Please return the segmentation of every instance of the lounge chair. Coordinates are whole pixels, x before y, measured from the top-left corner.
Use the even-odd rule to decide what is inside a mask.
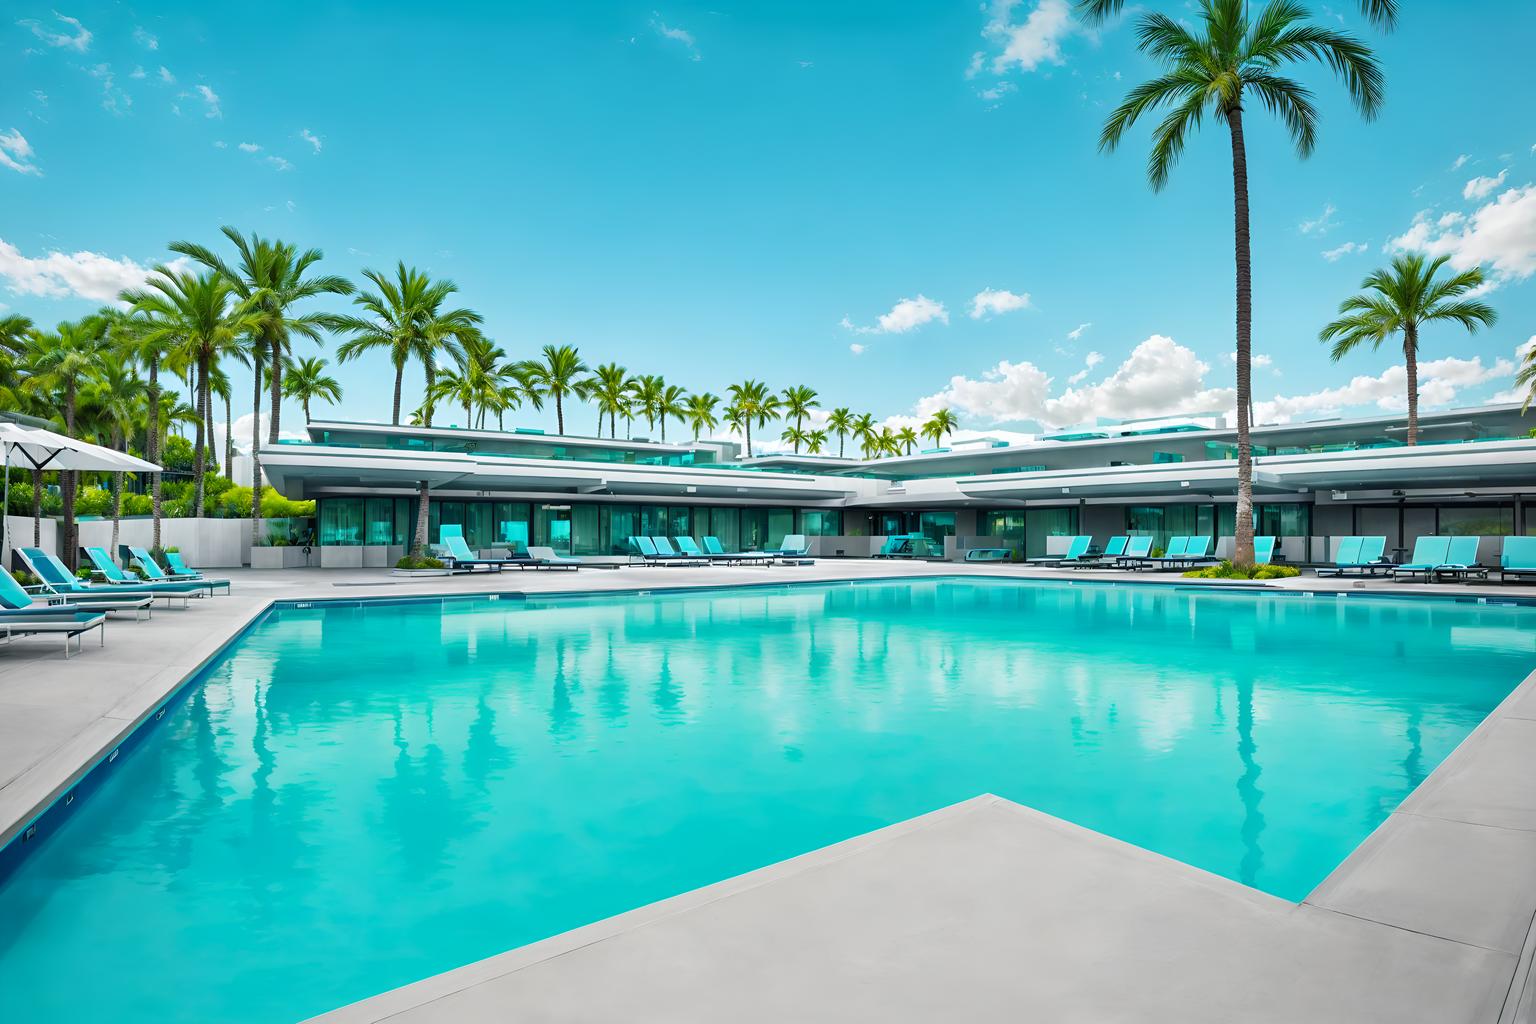
[[[1390,571],[1393,580],[1410,579],[1421,577],[1428,582],[1436,570],[1447,563],[1452,538],[1448,536],[1421,536],[1416,540],[1413,552],[1408,563],[1391,567]]]
[[[726,552],[718,538],[713,536],[705,536],[703,539],[704,555],[712,560],[720,560],[729,563],[733,562],[738,563],[757,562],[769,565],[773,564],[774,558],[772,554],[764,552]]]
[[[550,546],[529,546],[527,550],[528,556],[542,568],[576,570],[587,564],[580,559],[557,554]]]
[[[498,572],[507,567],[526,568],[537,564],[532,558],[527,556],[509,558],[481,558],[469,549],[462,535],[461,528],[456,525],[442,526],[440,533],[440,542],[445,551],[453,569],[472,573],[478,568],[494,572]]]
[[[696,558],[680,554],[667,543],[665,552],[656,542],[658,538],[639,536],[630,537],[630,544],[645,564],[674,565],[709,565],[708,560],[704,558]],[[666,538],[660,538],[664,543]]]
[[[1011,560],[1013,552],[1011,548],[1001,547],[978,547],[965,549],[964,562],[999,562]]]
[[[141,547],[130,546],[129,551],[150,582],[184,582],[206,588],[211,595],[221,586],[228,595],[230,591],[230,580],[206,579],[200,576],[195,579],[183,580],[176,580],[164,571],[148,551]]]
[[[880,551],[874,554],[873,558],[908,558],[915,557],[915,553],[912,549],[912,537],[903,534],[887,536]]]
[[[1458,535],[1451,537],[1445,562],[1434,570],[1431,576],[1433,580],[1447,579],[1458,580],[1469,580],[1475,577],[1486,579],[1489,571],[1488,567],[1480,565],[1477,560],[1481,537]]]
[[[167,573],[173,578],[180,579],[198,579],[203,578],[204,573],[188,566],[182,558],[179,552],[167,549],[164,553]]]
[[[680,554],[687,557],[703,559],[710,563],[729,564],[732,560],[732,556],[724,554],[714,554],[703,550],[691,536],[680,536],[674,538],[676,548]]]
[[[17,610],[0,610],[0,635],[4,636],[7,646],[15,637],[35,635],[55,635],[63,637],[65,659],[71,657],[71,640],[76,640],[76,650],[83,648],[83,635],[93,629],[98,630],[103,647],[105,614],[98,611],[84,611],[69,605],[58,605],[37,611]]]
[[[780,560],[782,565],[805,565],[814,564],[814,560],[810,556],[810,547],[804,535],[785,535],[778,550],[769,553],[776,555]]]
[[[82,592],[63,594],[53,590],[44,574],[73,578],[60,562],[57,571],[45,561],[51,557],[36,549],[16,549],[32,574],[42,580],[41,593],[34,594],[19,585],[9,573],[0,573],[0,607],[12,610],[39,611],[67,606],[80,610],[101,612],[134,611],[136,620],[150,616],[153,597],[117,591]],[[28,552],[43,556],[35,560]]]
[[[1073,568],[1095,568],[1115,565],[1124,554],[1130,539],[1129,536],[1119,535],[1110,538],[1103,551],[1097,554],[1086,554],[1072,563]]]
[[[169,594],[188,596],[206,596],[210,591],[196,582],[182,581],[147,582],[124,572],[101,547],[90,547],[85,550],[97,573],[102,576],[107,586],[115,591],[124,588],[132,588],[124,592],[152,592],[158,595]]]
[[[1149,559],[1154,538],[1149,535],[1129,536],[1120,554],[1109,557],[1106,549],[1106,556],[1097,561],[1082,561],[1078,567],[1090,569],[1136,569]]]
[[[1385,537],[1345,537],[1340,540],[1333,566],[1319,568],[1315,573],[1320,577],[1344,576],[1353,574],[1372,575],[1382,571],[1390,571],[1393,567],[1384,563]]]
[[[1147,569],[1160,568],[1170,568],[1182,563],[1186,548],[1192,538],[1183,535],[1171,537],[1161,556],[1148,556],[1141,561],[1138,567]]]
[[[664,536],[654,536],[649,538],[653,545],[660,560],[674,562],[678,564],[707,565],[709,560],[702,556],[691,556],[676,549],[668,538]]]
[[[143,583],[118,585],[109,583],[96,584],[79,579],[55,556],[38,548],[22,548],[17,551],[50,593],[68,599],[92,598],[110,600],[127,600],[145,597],[163,599],[169,607],[172,600],[180,600],[185,608],[192,597],[202,597],[201,593],[176,584],[167,585]]]
[[[1039,565],[1069,565],[1077,563],[1086,556],[1092,543],[1092,535],[1072,536],[1065,552],[1059,556],[1053,556],[1039,557],[1026,559],[1027,563]]]
[[[1501,585],[1512,577],[1519,581],[1536,577],[1536,536],[1508,536],[1504,539],[1498,568]]]
[[[1271,565],[1274,556],[1277,538],[1272,536],[1262,537],[1255,536],[1253,540],[1254,548],[1254,566]]]

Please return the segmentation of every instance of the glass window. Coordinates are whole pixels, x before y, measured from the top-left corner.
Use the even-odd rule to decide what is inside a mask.
[[[805,509],[801,511],[799,532],[807,536],[836,536],[842,534],[842,516],[840,510]]]
[[[665,507],[655,506],[641,506],[639,510],[640,514],[640,535],[651,537],[665,535],[668,529],[668,511]]]
[[[606,539],[607,553],[621,555],[630,554],[629,538],[638,535],[640,522],[639,509],[632,505],[613,505],[604,507],[607,519]]]
[[[741,510],[736,508],[710,508],[709,513],[709,535],[716,537],[727,552],[741,551]]]
[[[575,555],[597,555],[605,553],[603,549],[599,519],[599,506],[591,504],[577,504],[571,508],[571,530],[570,537],[571,553]]]
[[[693,537],[692,523],[693,517],[691,507],[669,507],[667,518],[666,535],[670,537]]]
[[[1019,540],[1023,540],[1026,532],[1026,513],[1022,510],[1011,511],[999,510],[988,510],[979,517],[979,527],[982,536]]]
[[[531,507],[528,503],[512,502],[496,502],[492,505],[494,525],[494,546],[504,547],[515,553],[525,552],[531,535]]]
[[[365,500],[365,543],[369,545],[388,545],[394,543],[394,508],[395,502],[393,498],[376,498],[370,497]]]
[[[745,508],[740,510],[740,540],[741,550],[761,550],[768,547],[768,518],[766,510],[758,508]]]
[[[1454,506],[1442,506],[1439,510],[1439,534],[1444,535],[1507,536],[1514,532],[1513,505],[1490,505],[1486,506],[1458,505]]]
[[[794,510],[787,508],[776,508],[767,510],[767,535],[766,545],[768,549],[776,549],[781,548],[785,537],[794,531]]]
[[[951,512],[922,512],[919,517],[919,532],[941,550],[944,543],[944,537],[955,535],[955,514]]]
[[[320,541],[321,545],[356,546],[363,543],[364,529],[364,499],[357,497],[325,498],[320,501]]]
[[[1026,557],[1043,557],[1047,555],[1047,537],[1075,535],[1078,528],[1078,509],[1076,505],[1062,508],[1029,509],[1027,513],[1024,541]]]
[[[473,502],[466,505],[464,532],[467,545],[473,550],[489,549],[495,541],[495,532],[492,525],[494,508],[491,502]]]
[[[899,512],[883,512],[878,514],[879,535],[889,536],[898,535],[903,535],[907,533],[906,518],[904,514]]]

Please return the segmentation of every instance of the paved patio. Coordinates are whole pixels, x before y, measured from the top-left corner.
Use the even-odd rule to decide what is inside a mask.
[[[340,1010],[328,1021],[848,1020],[1394,1020],[1511,1022],[1532,1019],[1536,902],[1536,679],[1534,674],[1347,860],[1299,907],[1000,799],[983,798],[568,933]],[[0,843],[49,804],[272,601],[421,594],[641,589],[965,573],[1081,580],[1091,574],[1009,567],[824,559],[805,567],[628,567],[620,571],[538,572],[396,581],[379,570],[232,571],[233,596],[194,601],[188,610],[157,608],[150,622],[109,621],[106,644],[65,662],[54,643],[24,639],[0,651]],[[1440,594],[1531,595],[1533,588],[1377,584],[1363,589]],[[1359,581],[1305,578],[1274,583],[1285,588],[1360,589]],[[1091,579],[1190,584],[1177,577],[1095,572]]]

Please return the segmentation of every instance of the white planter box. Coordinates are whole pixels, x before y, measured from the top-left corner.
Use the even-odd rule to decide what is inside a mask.
[[[447,569],[396,569],[391,570],[391,576],[412,578],[417,577],[431,577],[448,576],[453,574],[453,570]]]
[[[304,567],[307,563],[303,548],[294,546],[256,546],[251,549],[251,566],[256,569],[283,569]]]

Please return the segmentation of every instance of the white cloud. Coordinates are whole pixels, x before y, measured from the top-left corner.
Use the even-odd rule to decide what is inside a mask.
[[[1515,402],[1524,403],[1531,394],[1529,388],[1512,387],[1497,393],[1490,398],[1491,403],[1511,403]],[[1529,339],[1515,347],[1515,362],[1522,366],[1536,358],[1536,334]]]
[[[17,23],[20,25],[29,28],[35,36],[50,46],[70,49],[83,53],[89,48],[93,35],[75,18],[54,12],[54,17],[68,27],[64,32],[50,31],[46,26],[34,19],[26,19]]]
[[[291,170],[293,165],[288,161],[282,157],[274,155],[269,155],[263,158],[268,164],[274,167],[281,172],[285,172]]]
[[[905,333],[936,320],[947,324],[949,320],[948,313],[944,305],[920,294],[915,298],[904,298],[897,302],[890,311],[877,317],[877,326],[856,326],[845,316],[839,324],[846,330],[861,334],[880,334]]]
[[[1273,367],[1273,362],[1272,357],[1266,354],[1251,353],[1250,358],[1250,363],[1253,368],[1269,369]],[[1235,351],[1229,351],[1225,353],[1225,359],[1230,363],[1235,365],[1237,357]]]
[[[1028,293],[1016,293],[1006,290],[995,290],[988,288],[978,293],[973,297],[969,314],[972,319],[981,319],[989,315],[997,315],[1027,308],[1030,304],[1030,297]]]
[[[1471,159],[1470,154],[1460,154],[1453,162],[1450,169],[1453,171],[1459,170],[1467,164]]]
[[[233,436],[234,446],[239,454],[249,454],[255,417],[254,413],[247,413],[235,418],[233,422]],[[223,420],[215,419],[213,427],[214,445],[219,454],[221,465],[226,434],[226,426]],[[308,439],[308,434],[287,430],[279,430],[280,439],[300,441]],[[268,434],[268,422],[264,414],[259,426],[262,443],[266,445]],[[285,401],[283,408],[285,422],[294,422],[289,414],[289,407]]]
[[[258,144],[247,142],[242,142],[237,145],[238,149],[244,152],[253,154],[261,151],[262,147]]]
[[[851,343],[849,347],[852,354],[857,355],[863,354],[866,350],[867,346],[860,343]]]
[[[221,100],[217,93],[207,85],[199,84],[195,88],[198,95],[203,101],[205,105],[205,117],[212,119],[222,119]]]
[[[323,138],[312,134],[307,128],[300,131],[299,137],[312,146],[315,154],[319,154],[322,150],[323,146]]]
[[[1324,251],[1320,254],[1327,262],[1336,262],[1346,256],[1366,252],[1368,247],[1365,243],[1347,242],[1336,248]]]
[[[1067,333],[1068,340],[1077,341],[1085,332],[1094,325],[1090,322],[1080,323],[1078,327]]]
[[[133,39],[146,49],[153,51],[158,50],[159,44],[158,38],[141,27],[136,27],[133,33]]]
[[[163,65],[159,67],[158,76],[161,82],[165,84],[174,84],[176,80],[175,76],[170,72],[168,68]]]
[[[0,239],[0,277],[12,293],[53,298],[76,297],[100,302],[115,300],[120,290],[142,286],[152,270],[128,258],[115,259],[102,254],[86,251],[72,253],[52,252],[42,257],[26,257],[13,245]],[[170,265],[175,269],[186,261],[179,260]]]
[[[1255,402],[1255,415],[1258,422],[1283,423],[1300,416],[1336,413],[1356,407],[1373,406],[1386,411],[1406,410],[1406,369],[1400,363],[1375,376],[1356,376],[1344,385],[1298,396],[1278,396],[1272,401]],[[1449,357],[1418,364],[1420,407],[1444,406],[1455,400],[1459,391],[1511,376],[1515,363],[1503,358],[1498,359],[1490,366],[1485,366],[1480,356],[1470,359]]]
[[[110,64],[102,63],[85,69],[89,76],[101,82],[103,91],[102,107],[112,113],[117,114],[125,113],[132,105],[132,98],[115,85],[115,74]]]
[[[222,140],[217,140],[212,143],[214,148],[221,149],[227,149],[227,143]]]
[[[1443,217],[1436,221],[1428,212],[1420,212],[1410,230],[1388,242],[1390,249],[1422,250],[1432,256],[1449,255],[1453,266],[1462,269],[1485,264],[1490,265],[1496,278],[1523,279],[1536,274],[1536,185],[1508,188],[1495,200],[1480,207],[1467,218],[1446,223]]]
[[[1334,219],[1337,209],[1332,203],[1325,205],[1320,215],[1314,219],[1303,221],[1299,226],[1300,233],[1309,235],[1314,234],[1323,235],[1337,225]]]
[[[135,80],[142,80],[147,78],[147,73],[142,66],[136,66],[132,72],[130,72],[129,77]]]
[[[1073,425],[1099,417],[1132,418],[1226,409],[1233,400],[1232,388],[1207,388],[1204,378],[1211,368],[1187,348],[1164,336],[1154,335],[1139,344],[1119,367],[1102,381],[1082,387],[1070,386],[1059,395],[1052,395],[1052,378],[1033,363],[1003,361],[977,379],[956,375],[942,391],[918,401],[915,413],[924,417],[946,406],[966,416],[994,423],[1033,420],[1049,428]]]
[[[1508,172],[1508,167],[1495,176],[1482,176],[1476,177],[1467,182],[1463,190],[1463,199],[1484,199],[1504,184]]]
[[[8,132],[0,132],[0,165],[22,174],[42,175],[34,160],[35,153],[27,139],[16,129],[12,129]]]
[[[1085,358],[1085,364],[1083,369],[1073,374],[1067,378],[1069,384],[1074,385],[1078,384],[1085,380],[1094,367],[1102,363],[1104,357],[1096,351],[1090,351]]]
[[[702,56],[691,33],[683,29],[670,26],[663,21],[658,13],[653,12],[652,26],[659,35],[666,39],[681,43],[688,50],[691,60],[696,62],[702,60]]]
[[[1027,72],[1036,70],[1042,64],[1062,65],[1061,43],[1077,29],[1068,0],[1039,0],[1021,22],[1014,23],[1013,13],[1022,0],[992,0],[982,34],[994,46],[1000,48],[990,61],[993,74],[1003,74],[1015,68]]]

